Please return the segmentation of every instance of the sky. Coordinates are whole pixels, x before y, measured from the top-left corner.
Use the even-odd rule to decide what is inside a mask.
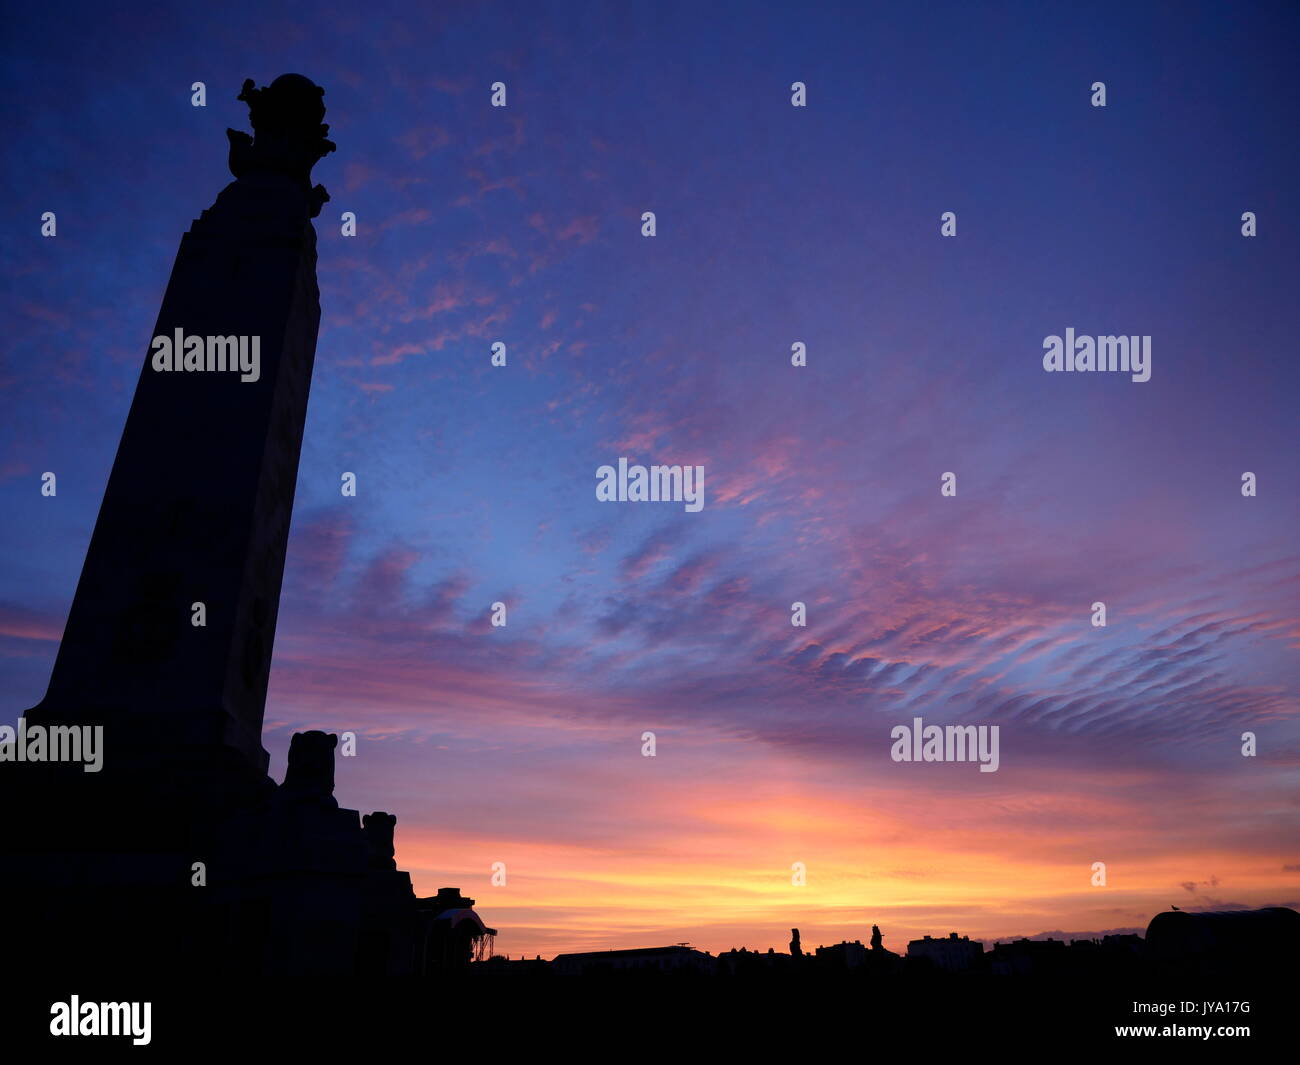
[[[332,197],[317,220],[322,315],[263,735],[278,780],[293,731],[354,731],[357,755],[337,760],[336,795],[346,808],[395,812],[397,857],[421,895],[458,885],[513,956],[672,943],[782,950],[797,925],[806,947],[881,932],[893,951],[924,934],[979,938],[1139,929],[1162,910],[1300,905],[1300,475],[1296,460],[1297,12],[1286,5],[903,5],[752,3],[215,4],[10,4],[0,48],[6,146],[0,169],[4,335],[0,356],[0,724],[42,698],[180,235],[227,183],[225,127],[248,129],[239,85],[297,71],[322,84],[335,152],[314,168]],[[703,465],[705,507],[597,500],[595,471],[618,461]],[[1000,727],[1000,765],[893,762],[891,729],[914,720]],[[1065,332],[1151,336],[1152,375],[1044,373],[1043,340]],[[57,237],[40,236],[43,211],[56,212]]]

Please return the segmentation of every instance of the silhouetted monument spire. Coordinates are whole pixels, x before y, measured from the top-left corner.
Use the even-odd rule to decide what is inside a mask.
[[[85,773],[81,764],[9,763],[0,778],[0,803],[22,813],[0,852],[0,912],[24,914],[8,941],[16,971],[86,971],[295,976],[387,975],[454,971],[490,947],[492,933],[458,891],[420,902],[394,858],[394,815],[343,809],[333,795],[337,735],[313,730],[293,734],[283,785],[269,778],[261,728],[319,315],[313,218],[328,195],[309,181],[312,165],[334,147],[327,139],[321,88],[299,75],[284,75],[264,90],[243,85],[255,136],[230,131],[231,182],[183,237],[118,449],[46,696],[26,717],[29,725],[102,726],[102,771]]]
[[[177,784],[216,765],[237,765],[260,777],[268,765],[260,737],[290,520],[320,315],[316,270],[316,236],[311,220],[328,194],[310,183],[311,166],[335,146],[325,138],[323,90],[301,75],[283,75],[263,90],[246,81],[240,98],[249,104],[255,136],[229,130],[231,170],[236,176],[182,238],[94,530],[46,696],[27,716],[30,723],[103,723],[109,765],[129,757],[141,766],[178,774]]]

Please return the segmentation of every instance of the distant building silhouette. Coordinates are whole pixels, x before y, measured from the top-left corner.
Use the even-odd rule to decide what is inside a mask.
[[[562,976],[593,975],[617,973],[691,973],[711,975],[715,969],[715,959],[707,953],[684,946],[675,945],[665,947],[616,950],[563,954],[557,956],[552,963],[555,972]]]
[[[1144,945],[1143,937],[1136,934],[1110,934],[1102,937],[1101,946],[1105,950],[1135,954],[1141,953]]]
[[[857,968],[865,964],[869,955],[868,949],[856,940],[851,942],[845,941],[829,946],[817,946],[814,956],[818,962],[827,963],[847,969]]]
[[[766,952],[752,951],[745,948],[733,949],[717,955],[715,970],[718,974],[727,976],[752,977],[768,977],[789,975],[803,958],[785,953],[778,953],[770,948]]]
[[[474,976],[487,978],[508,977],[526,980],[551,978],[554,974],[552,963],[538,956],[534,958],[514,958],[504,955],[495,955],[469,967]]]
[[[964,937],[958,938],[957,932],[951,932],[949,937],[936,939],[926,935],[923,939],[910,941],[907,950],[907,958],[912,959],[925,959],[940,969],[949,972],[961,972],[974,968],[980,963],[983,953],[983,943]]]
[[[1274,970],[1293,974],[1300,951],[1300,913],[1285,907],[1271,907],[1254,910],[1192,912],[1179,910],[1155,914],[1148,926],[1145,939],[1148,956],[1154,961],[1175,966],[1186,972],[1245,974]]]
[[[996,975],[1005,976],[1017,975],[1021,976],[1044,975],[1061,971],[1067,960],[1067,944],[1063,941],[1050,938],[1035,940],[1023,938],[1009,943],[997,943],[989,955],[990,970]]]
[[[487,927],[473,908],[475,900],[463,897],[457,888],[440,888],[436,896],[417,900],[421,937],[419,971],[425,975],[465,971],[472,961],[483,961],[490,955],[497,929]]]
[[[476,976],[551,977],[675,974],[711,975],[720,980],[802,983],[825,988],[827,977],[881,990],[897,982],[905,989],[914,978],[993,986],[1007,982],[1020,988],[1060,986],[1064,993],[1125,980],[1153,988],[1153,981],[1219,974],[1276,981],[1286,979],[1300,950],[1300,913],[1277,908],[1243,913],[1158,915],[1151,925],[1157,932],[1152,950],[1138,934],[1124,933],[1064,941],[1049,937],[998,943],[987,953],[980,941],[952,932],[946,937],[926,937],[910,941],[906,958],[884,949],[880,929],[874,925],[870,950],[858,940],[819,946],[810,954],[803,952],[799,937],[790,939],[800,954],[734,948],[714,956],[682,946],[560,954],[552,962],[493,959],[471,967]],[[1200,918],[1187,925],[1182,917]]]

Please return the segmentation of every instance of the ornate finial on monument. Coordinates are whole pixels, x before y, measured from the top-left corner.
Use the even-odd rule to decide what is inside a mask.
[[[259,172],[284,174],[300,182],[312,205],[311,216],[315,217],[329,197],[323,185],[310,185],[310,171],[317,161],[337,147],[327,137],[329,127],[321,121],[326,113],[323,99],[324,89],[302,75],[286,74],[275,79],[270,86],[258,89],[252,79],[245,79],[238,99],[248,104],[254,135],[227,128],[230,143],[229,167],[236,179]]]

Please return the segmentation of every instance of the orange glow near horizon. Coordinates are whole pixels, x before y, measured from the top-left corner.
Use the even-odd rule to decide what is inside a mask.
[[[1161,809],[1140,813],[1098,788],[1096,776],[1054,774],[1042,781],[1008,775],[985,795],[890,792],[877,784],[840,795],[811,771],[801,777],[771,773],[746,797],[722,779],[663,789],[630,779],[601,815],[627,822],[625,831],[579,843],[559,824],[512,838],[492,838],[475,826],[458,831],[421,824],[398,824],[398,866],[408,869],[420,896],[454,885],[473,898],[485,922],[499,929],[496,952],[514,957],[685,943],[715,953],[735,947],[786,951],[791,928],[799,927],[805,949],[846,939],[868,942],[873,924],[880,925],[887,948],[903,954],[910,939],[956,933],[988,942],[1055,931],[1078,934],[1123,928],[1142,930],[1156,913],[1178,903],[1189,909],[1223,902],[1253,906],[1279,902],[1294,895],[1294,875],[1231,843],[1196,846],[1162,821]],[[1093,861],[1106,861],[1107,886],[1092,887]],[[492,865],[506,862],[506,886],[491,886]],[[806,864],[806,885],[792,884],[793,862]],[[455,865],[438,861],[455,854]]]

